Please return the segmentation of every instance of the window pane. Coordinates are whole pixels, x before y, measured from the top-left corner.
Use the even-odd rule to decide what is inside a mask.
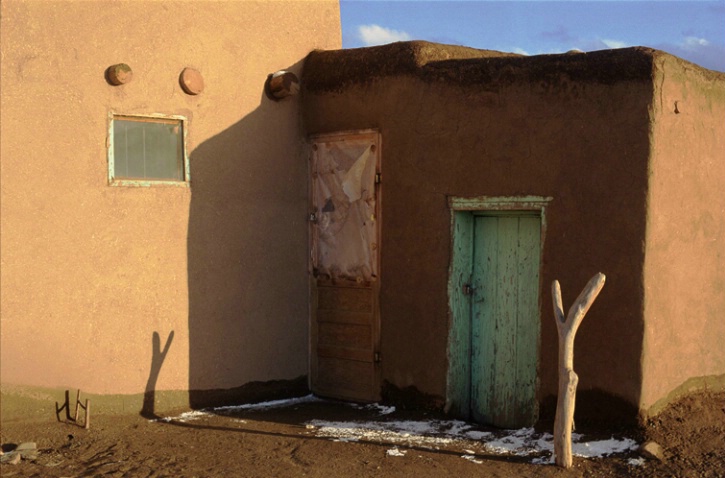
[[[114,134],[114,177],[121,178],[169,180],[184,181],[183,140],[182,121],[173,120],[160,120],[142,119],[136,120],[125,118],[114,120],[113,130]]]

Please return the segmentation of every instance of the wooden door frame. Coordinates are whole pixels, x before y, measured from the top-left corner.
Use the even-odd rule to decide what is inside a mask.
[[[470,418],[470,380],[471,368],[470,357],[471,353],[470,344],[471,325],[470,320],[470,301],[464,286],[470,283],[472,270],[473,246],[473,218],[475,214],[532,212],[539,214],[541,221],[540,257],[540,269],[542,264],[546,230],[546,211],[553,198],[536,196],[502,197],[478,196],[480,197],[448,197],[448,204],[451,214],[451,249],[448,286],[449,314],[449,332],[447,356],[448,361],[446,399],[445,411],[458,417],[466,419]],[[540,270],[539,279],[539,302],[541,298],[543,275]],[[539,373],[537,364],[537,378]]]

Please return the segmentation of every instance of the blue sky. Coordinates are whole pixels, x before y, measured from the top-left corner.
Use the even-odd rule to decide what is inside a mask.
[[[564,52],[574,49],[586,51],[633,46],[645,46],[660,49],[708,68],[725,72],[725,0],[710,1],[692,0],[629,1],[618,0],[602,1],[554,1],[540,0],[528,1],[508,0],[500,1],[460,0],[438,1],[390,0],[340,0],[344,49],[368,46],[403,40],[422,40],[532,55]]]

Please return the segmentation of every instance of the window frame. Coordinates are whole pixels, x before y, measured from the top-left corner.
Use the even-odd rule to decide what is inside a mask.
[[[180,187],[189,187],[191,182],[187,144],[188,132],[188,118],[181,115],[172,115],[156,113],[150,114],[131,114],[119,113],[111,111],[108,115],[108,135],[107,148],[108,170],[108,182],[109,186],[143,187],[171,186]],[[182,144],[183,180],[162,179],[132,178],[116,178],[115,173],[114,142],[114,120],[120,120],[156,123],[163,121],[163,120],[180,122],[182,131]]]

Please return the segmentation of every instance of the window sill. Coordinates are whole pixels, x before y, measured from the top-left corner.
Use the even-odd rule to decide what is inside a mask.
[[[109,186],[122,187],[175,187],[190,188],[190,182],[186,181],[156,180],[134,179],[113,179],[109,182]]]

